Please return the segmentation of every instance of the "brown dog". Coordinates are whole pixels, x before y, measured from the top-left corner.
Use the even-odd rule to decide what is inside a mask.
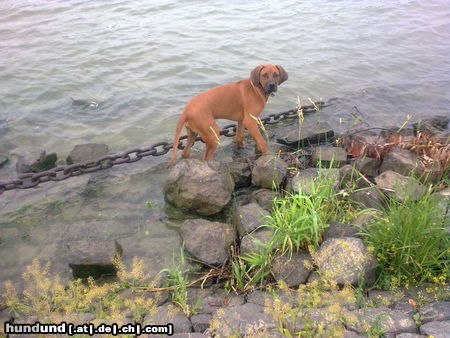
[[[214,119],[226,119],[238,121],[235,140],[238,146],[243,146],[244,128],[248,130],[255,141],[258,149],[262,153],[267,152],[267,146],[260,132],[256,118],[260,115],[269,97],[277,91],[277,86],[288,79],[288,74],[281,66],[268,64],[258,66],[252,70],[250,78],[243,80],[214,87],[192,98],[185,107],[177,124],[173,147],[173,152],[167,164],[168,168],[176,158],[176,153],[180,136],[183,126],[186,127],[188,136],[186,145],[182,153],[182,158],[189,158],[190,150],[198,134],[206,144],[203,160],[211,160],[219,142],[220,129]]]

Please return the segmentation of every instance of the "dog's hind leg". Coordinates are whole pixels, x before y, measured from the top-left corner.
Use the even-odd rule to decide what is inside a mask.
[[[185,125],[187,132],[188,137],[183,151],[182,152],[182,158],[189,158],[190,154],[190,150],[196,139],[197,135],[197,134],[190,129],[188,125]]]
[[[220,137],[220,129],[217,125],[216,123],[211,123],[209,129],[205,134],[201,136],[205,143],[206,147],[206,148],[203,159],[207,161],[208,160],[210,160],[214,158],[214,153],[217,147],[220,142],[219,135]]]

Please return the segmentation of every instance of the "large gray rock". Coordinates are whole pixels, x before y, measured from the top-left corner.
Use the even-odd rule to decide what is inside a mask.
[[[279,143],[284,144],[296,149],[311,145],[329,141],[334,137],[334,132],[330,125],[326,122],[305,121],[304,123],[300,124],[298,123],[276,130],[275,135],[276,138]]]
[[[48,153],[44,150],[36,147],[30,147],[28,148],[22,148],[15,151],[18,156],[16,167],[18,173],[23,173],[38,172],[50,169],[56,166],[57,157],[56,153]]]
[[[372,158],[364,156],[362,156],[357,158],[354,162],[355,166],[356,169],[366,176],[373,177],[378,176],[379,171],[381,163],[381,160],[377,158]]]
[[[235,210],[233,214],[233,223],[236,227],[241,237],[250,232],[260,227],[266,222],[266,217],[271,214],[256,203],[255,202],[249,204],[238,206]]]
[[[275,199],[280,197],[281,196],[278,192],[268,189],[259,189],[252,192],[251,197],[251,202],[255,202],[257,203],[263,208],[268,211],[272,211],[274,205],[274,201]]]
[[[308,195],[312,194],[314,185],[317,180],[322,178],[330,181],[334,188],[337,189],[340,183],[340,173],[338,168],[327,169],[309,168],[302,171],[296,176],[288,179],[286,186],[286,190],[290,192],[297,193],[302,192]]]
[[[323,238],[325,240],[331,238],[353,237],[360,231],[357,227],[353,226],[343,223],[332,220],[331,220],[328,227],[324,229]]]
[[[234,161],[226,164],[230,173],[234,181],[236,189],[237,188],[246,187],[250,185],[251,185],[251,167],[250,163],[246,162],[238,162]]]
[[[180,233],[185,245],[185,249],[193,256],[199,260],[210,265],[216,265],[221,264],[228,258],[229,252],[229,248],[234,242],[236,238],[236,232],[234,227],[230,224],[212,222],[201,219],[191,219],[183,222],[180,227]]]
[[[240,255],[243,256],[260,252],[264,250],[264,245],[269,244],[272,239],[273,235],[273,230],[269,229],[270,228],[264,229],[265,228],[255,231],[242,237],[240,247]]]
[[[439,338],[448,338],[450,335],[449,336],[450,328],[450,321],[432,321],[420,326],[420,332],[428,337]]]
[[[370,186],[370,181],[360,172],[356,169],[354,165],[347,164],[343,166],[339,169],[339,184],[342,189],[347,189],[351,190],[365,188]]]
[[[322,243],[317,253],[316,259],[316,263],[320,270],[329,278],[336,281],[340,284],[348,283],[357,284],[362,276],[367,284],[374,281],[375,275],[375,270],[376,261],[372,254],[368,252],[362,240],[358,238],[348,237],[342,238],[332,238],[328,239]]]
[[[72,269],[73,275],[76,278],[85,278],[89,276],[98,277],[96,276],[115,274],[116,272],[116,268],[114,264],[115,259],[121,256],[122,252],[122,247],[117,241],[95,240],[78,240],[67,243],[67,254],[69,265]]]
[[[385,199],[382,193],[375,187],[365,189],[361,189],[351,193],[349,199],[353,202],[365,208],[380,209],[385,203]]]
[[[415,178],[411,177],[407,177],[390,170],[385,171],[375,178],[376,183],[378,188],[389,193],[389,194],[394,196],[397,200],[401,201],[410,200],[416,200],[421,198],[425,194],[427,190],[425,186],[421,185]]]
[[[91,162],[100,158],[107,155],[109,151],[109,147],[105,144],[90,143],[86,144],[79,144],[74,147],[71,151],[66,159],[67,164],[80,163]]]
[[[192,326],[191,322],[187,316],[182,312],[180,308],[174,305],[170,304],[166,304],[158,307],[156,313],[147,314],[144,318],[143,322],[143,326],[150,325],[165,325],[168,323],[172,323],[174,328],[174,333],[183,333],[192,332]]]
[[[262,306],[251,303],[246,303],[246,304],[218,309],[214,314],[212,322],[213,330],[213,334],[217,337],[246,336],[255,336],[265,334],[268,336],[272,336],[271,331],[277,328],[277,323],[271,315],[264,312],[264,307]]]
[[[293,252],[291,256],[283,255],[276,257],[273,261],[272,265],[271,272],[276,281],[283,281],[290,287],[297,286],[306,282],[310,273],[313,268],[313,263],[312,259],[310,255],[306,253],[301,253]]]
[[[371,308],[363,309],[347,312],[345,316],[347,329],[361,333],[366,332],[366,328],[377,326],[387,334],[408,333],[416,333],[417,329],[413,319],[408,315],[397,310],[392,310],[386,307],[380,307],[378,308]]]
[[[288,166],[280,157],[269,154],[262,156],[255,161],[254,166],[252,172],[252,183],[257,186],[264,188],[271,189],[279,187],[284,180]]]
[[[441,321],[450,320],[450,301],[439,301],[426,305],[419,309],[420,315],[420,320],[424,323],[432,321]]]
[[[184,159],[175,165],[171,170],[167,178],[164,188],[165,196],[167,200],[178,208],[184,211],[192,212],[206,216],[218,213],[226,206],[231,199],[232,193],[234,190],[234,183],[232,178],[227,169],[218,162],[212,161],[203,161],[195,159]]]
[[[333,167],[337,168],[341,167],[347,163],[347,154],[346,150],[340,147],[319,146],[314,148],[311,156],[311,160],[314,165],[318,167],[328,168]]]
[[[413,152],[408,150],[395,147],[390,150],[386,155],[384,155],[382,164],[381,164],[379,172],[382,173],[389,170],[393,171],[405,176],[411,176],[412,173],[417,173],[420,169],[420,163],[417,157]]]

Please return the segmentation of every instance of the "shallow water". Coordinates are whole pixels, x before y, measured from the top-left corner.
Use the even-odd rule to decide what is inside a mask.
[[[403,123],[409,114],[413,120],[436,114],[447,114],[450,107],[450,8],[446,0],[418,1],[320,1],[308,2],[286,1],[138,1],[2,0],[0,5],[0,153],[10,153],[17,147],[39,145],[50,151],[56,151],[62,160],[77,143],[97,142],[106,143],[113,152],[162,140],[171,140],[178,114],[190,97],[212,86],[248,77],[252,68],[261,63],[280,63],[289,72],[289,80],[280,87],[276,97],[270,99],[265,112],[276,112],[293,108],[298,100],[339,98],[318,117],[330,121],[340,132],[355,123],[355,116],[374,126]],[[165,173],[161,168],[159,159],[150,159],[141,165],[140,178],[122,172],[123,178],[107,178],[99,194],[85,193],[96,189],[82,189],[69,198],[61,191],[54,197],[46,184],[40,191],[51,199],[73,201],[49,213],[27,210],[35,218],[24,225],[2,222],[0,280],[17,276],[20,267],[35,257],[55,259],[60,254],[58,245],[46,243],[40,234],[47,233],[60,244],[65,237],[56,232],[59,225],[74,224],[75,235],[84,233],[87,223],[97,220],[111,225],[105,238],[119,237],[136,248],[133,253],[159,257],[161,265],[170,262],[172,250],[178,245],[178,236],[159,219],[164,217],[161,187]],[[10,192],[0,197],[4,211],[20,207],[31,197]],[[147,200],[155,201],[155,207],[149,208],[143,204]],[[0,179],[11,174],[0,168]],[[87,101],[86,105],[74,104],[73,99]],[[154,238],[167,238],[168,244]]]

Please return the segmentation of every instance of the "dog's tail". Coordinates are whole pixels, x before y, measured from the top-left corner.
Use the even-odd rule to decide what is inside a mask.
[[[170,167],[176,158],[176,155],[178,148],[179,139],[186,119],[186,114],[182,113],[176,126],[176,131],[173,143],[172,154],[166,165],[166,167]]]

